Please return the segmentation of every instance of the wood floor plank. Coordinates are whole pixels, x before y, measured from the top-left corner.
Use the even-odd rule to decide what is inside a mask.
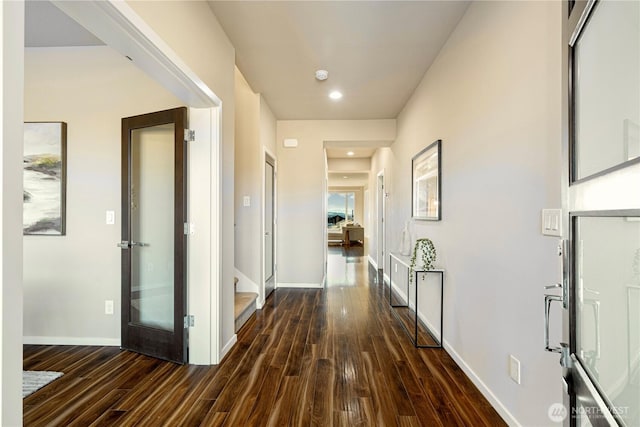
[[[312,415],[311,426],[324,426],[327,422],[333,418],[333,393],[332,395],[334,376],[332,361],[327,359],[318,359],[316,368],[315,387],[312,406]]]
[[[330,273],[326,289],[277,289],[238,332],[236,344],[217,367],[181,366],[111,347],[23,345],[23,365],[25,369],[59,370],[65,373],[62,377],[23,400],[24,426],[262,426],[435,426],[503,426],[504,421],[443,349],[415,349],[388,304],[388,289],[381,276],[368,265],[362,247],[342,248],[329,248]]]
[[[267,424],[269,427],[280,426],[291,426],[294,409],[299,403],[300,378],[297,376],[286,376],[283,379],[268,419]]]

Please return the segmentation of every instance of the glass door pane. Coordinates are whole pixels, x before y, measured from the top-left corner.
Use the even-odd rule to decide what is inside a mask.
[[[174,183],[175,172],[174,123],[131,130],[131,287],[130,320],[134,324],[170,331],[174,329]]]
[[[578,361],[606,404],[623,425],[633,426],[640,425],[640,319],[640,217],[610,217],[592,216],[575,218],[575,277],[576,325],[576,353]],[[598,408],[579,402],[578,415],[598,422]]]
[[[573,48],[574,112],[574,179],[579,180],[636,158],[640,157],[640,1],[600,1],[594,8],[584,29]]]

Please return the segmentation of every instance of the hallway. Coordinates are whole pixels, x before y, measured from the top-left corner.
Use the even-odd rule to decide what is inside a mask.
[[[330,247],[326,290],[278,289],[238,333],[238,342],[218,367],[180,366],[110,347],[58,347],[28,345],[24,347],[24,370],[63,370],[64,376],[24,400],[24,424],[28,426],[45,425],[111,425],[252,426],[256,425],[381,426],[492,426],[505,425],[500,417],[444,350],[436,349],[415,349],[389,309],[385,289],[378,283],[361,247]]]

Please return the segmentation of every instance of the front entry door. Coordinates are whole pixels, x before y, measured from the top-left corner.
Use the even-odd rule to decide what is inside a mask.
[[[187,150],[184,140],[184,130],[187,125],[187,109],[183,107],[175,109],[146,114],[122,119],[122,241],[119,245],[122,251],[122,313],[121,330],[122,348],[178,363],[186,362],[186,332],[183,321],[186,310],[186,240],[184,225],[186,218]]]
[[[563,302],[566,309],[564,334],[566,343],[556,350],[562,353],[566,394],[565,407],[550,408],[549,416],[554,422],[564,419],[565,425],[640,426],[640,3],[620,1],[573,1],[565,5],[571,7],[565,36],[568,56],[567,94],[568,100],[568,138],[564,149],[567,168],[564,188],[565,206],[566,270],[562,296],[554,300]]]

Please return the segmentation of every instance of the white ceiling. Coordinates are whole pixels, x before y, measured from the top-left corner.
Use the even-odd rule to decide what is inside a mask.
[[[50,1],[38,1],[30,0],[25,2],[25,47],[53,47],[105,45],[104,43],[55,6]]]
[[[327,158],[342,158],[349,159],[364,158],[368,158],[372,157],[375,152],[378,149],[374,147],[362,147],[340,148],[332,147],[330,148],[326,148]],[[348,152],[353,152],[352,157],[347,154]]]
[[[223,1],[210,0],[209,4],[236,48],[236,63],[255,92],[262,93],[278,119],[363,119],[396,118],[402,108],[468,6],[468,1]],[[48,1],[27,0],[25,8],[25,47],[85,46],[105,44]],[[354,158],[370,158],[379,146],[389,146],[392,141],[337,141],[332,146],[326,145],[328,158],[347,158],[346,151],[354,151]],[[317,68],[329,69],[329,79],[324,82],[315,81],[314,73]],[[345,98],[336,102],[326,96],[332,89],[341,89]]]
[[[226,1],[208,0],[211,7],[236,49],[236,63],[254,91],[262,93],[278,119],[372,119],[395,118],[399,113],[467,8],[469,1]],[[314,73],[319,67],[329,71],[329,80],[322,82],[315,81]],[[326,96],[333,89],[339,89],[345,95],[341,101],[332,101]]]

